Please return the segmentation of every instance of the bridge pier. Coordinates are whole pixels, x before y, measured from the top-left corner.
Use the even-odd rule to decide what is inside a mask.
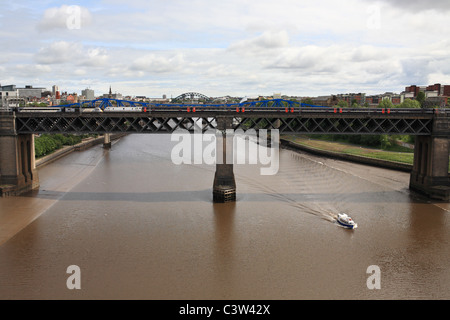
[[[112,148],[111,147],[111,134],[107,133],[105,133],[104,136],[103,148],[108,149]]]
[[[220,203],[236,201],[236,186],[233,168],[233,135],[226,131],[232,128],[232,118],[222,118],[218,117],[217,120],[216,149],[216,170],[213,185],[213,202]]]
[[[433,127],[433,132],[431,136],[417,136],[415,144],[413,169],[410,178],[410,189],[424,194],[431,198],[446,201],[450,201],[450,180],[448,172],[449,166],[449,161],[450,141],[449,137],[450,127],[450,120],[443,117],[436,116]]]
[[[17,134],[15,128],[15,114],[2,114],[0,117],[0,196],[11,195],[17,195],[39,187],[39,179],[35,164],[35,157],[34,134]]]

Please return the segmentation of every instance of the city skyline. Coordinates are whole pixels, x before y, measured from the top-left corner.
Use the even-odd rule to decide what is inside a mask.
[[[124,95],[142,95],[156,98],[164,94],[173,97],[185,92],[196,91],[209,96],[225,96],[271,95],[276,92],[294,96],[314,96],[351,92],[364,92],[371,94],[399,91],[410,84],[425,85],[436,83],[450,83],[450,43],[445,34],[445,26],[450,8],[449,1],[388,1],[348,0],[344,4],[333,1],[260,1],[197,2],[129,0],[79,1],[75,4],[58,1],[45,1],[35,2],[22,0],[6,5],[0,14],[1,20],[0,38],[3,44],[0,61],[1,85],[17,85],[50,86],[55,84],[69,92],[78,92],[89,87],[97,93],[108,92],[110,87]]]

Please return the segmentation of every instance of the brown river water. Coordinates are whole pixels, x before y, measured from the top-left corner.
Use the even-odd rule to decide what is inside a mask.
[[[171,159],[172,142],[169,135],[131,135],[114,142],[110,151],[99,146],[71,154],[38,170],[41,183],[40,190],[20,197],[0,198],[0,299],[258,299],[281,300],[314,299],[450,299],[450,204],[430,201],[408,190],[409,174],[395,171],[339,161],[288,150],[280,150],[280,167],[277,175],[262,176],[258,165],[234,165],[237,190],[237,203],[212,204],[212,189],[215,167],[207,164],[175,165]],[[69,290],[66,283],[69,276],[67,269],[71,264],[79,267],[81,289]],[[335,216],[340,212],[346,212],[359,224],[356,230],[345,229],[336,223]],[[379,289],[368,289],[368,266],[379,266]]]

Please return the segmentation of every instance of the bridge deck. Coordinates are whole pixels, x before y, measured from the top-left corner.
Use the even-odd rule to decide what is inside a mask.
[[[197,106],[195,110],[191,107],[187,107],[183,110],[168,108],[164,110],[141,112],[143,111],[125,112],[78,112],[82,109],[75,112],[16,112],[16,133],[115,133],[119,132],[134,133],[170,133],[178,129],[183,129],[193,133],[198,126],[201,118],[201,131],[216,129],[216,121],[218,117],[232,118],[232,129],[240,129],[244,130],[253,129],[279,129],[280,133],[293,134],[395,134],[430,135],[436,111],[432,109],[387,109],[313,108],[239,108],[231,110],[220,110],[216,108]],[[446,111],[442,116],[449,116],[450,112]]]

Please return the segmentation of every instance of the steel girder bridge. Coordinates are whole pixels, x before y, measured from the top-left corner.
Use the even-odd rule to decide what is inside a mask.
[[[450,116],[450,110],[442,109],[407,109],[395,108],[391,109],[371,108],[344,108],[316,106],[288,100],[279,99],[228,104],[170,104],[150,103],[109,99],[100,99],[73,104],[42,108],[33,107],[16,110],[15,115],[17,133],[99,133],[171,133],[180,128],[192,132],[202,118],[202,131],[217,129],[217,118],[231,118],[229,129],[242,130],[278,129],[281,134],[374,134],[431,135],[433,131],[433,120],[437,115],[446,117]]]
[[[17,108],[11,112],[1,113],[0,120],[0,193],[4,192],[1,186],[12,185],[11,194],[15,194],[38,187],[39,183],[38,176],[34,163],[34,143],[33,134],[42,133],[90,133],[105,134],[105,139],[112,133],[144,133],[148,134],[171,133],[179,129],[194,133],[212,130],[222,134],[222,150],[226,140],[226,133],[229,129],[246,131],[252,129],[256,131],[278,129],[280,134],[383,134],[416,135],[414,162],[410,177],[410,189],[421,192],[431,198],[450,201],[450,179],[448,175],[450,143],[450,111],[446,109],[421,109],[339,108],[315,106],[281,99],[230,104],[163,104],[107,99],[99,99],[80,103],[44,108]],[[213,187],[213,202],[236,201],[236,187],[232,164],[217,164]]]

